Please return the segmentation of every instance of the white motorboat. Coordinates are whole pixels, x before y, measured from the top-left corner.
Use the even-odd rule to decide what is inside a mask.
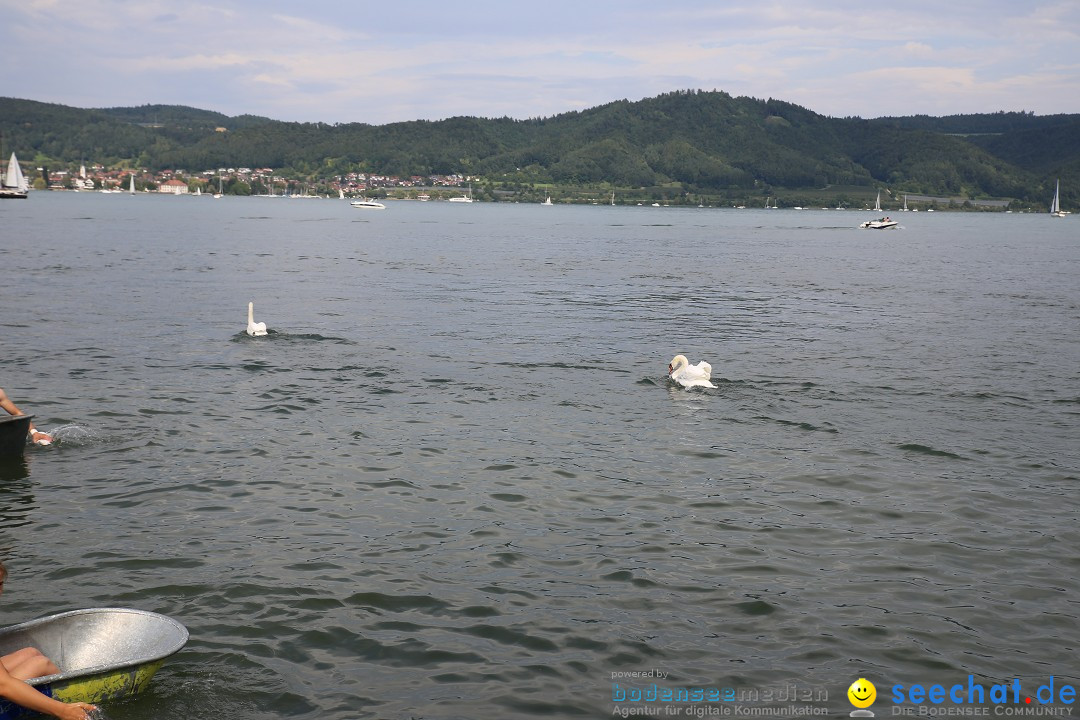
[[[383,203],[374,200],[366,199],[359,199],[350,202],[352,207],[364,209],[375,209],[380,210],[386,207]]]
[[[858,227],[868,229],[886,229],[898,227],[898,221],[895,221],[887,216],[876,220],[870,220],[864,222]]]

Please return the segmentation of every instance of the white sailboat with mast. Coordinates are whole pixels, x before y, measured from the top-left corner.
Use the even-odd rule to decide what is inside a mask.
[[[22,173],[16,154],[12,152],[8,165],[7,170],[0,185],[0,198],[7,199],[26,199],[28,195],[29,185]]]
[[[1060,180],[1058,179],[1056,183],[1054,196],[1053,197],[1050,208],[1050,213],[1052,217],[1064,217],[1069,213],[1061,210],[1060,203]]]
[[[471,182],[469,185],[469,194],[463,194],[462,196],[449,198],[449,202],[460,203],[470,203],[475,202],[471,196]]]

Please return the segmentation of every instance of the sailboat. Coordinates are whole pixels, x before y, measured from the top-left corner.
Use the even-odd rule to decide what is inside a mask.
[[[219,175],[219,187],[218,192],[212,196],[216,199],[220,199],[223,194],[223,179],[221,175]]]
[[[549,195],[541,204],[542,205],[549,206],[553,205],[553,203]]]
[[[1050,213],[1052,217],[1065,217],[1068,213],[1061,210],[1060,205],[1059,193],[1060,187],[1060,180],[1058,179],[1056,183],[1054,196],[1050,208]]]
[[[129,176],[129,194],[134,195],[136,191],[135,190],[135,186],[134,173],[132,172]]]
[[[906,212],[908,211],[907,202],[908,197],[905,193],[904,198],[904,204],[902,210],[902,211]]]
[[[612,207],[613,206],[615,205],[615,192],[613,191],[612,190],[610,203]]]
[[[460,203],[470,203],[474,202],[472,197],[467,194],[463,194],[462,196],[449,198],[449,202]],[[471,183],[469,186],[471,193]]]
[[[16,154],[12,152],[6,173],[0,186],[0,198],[5,199],[26,199],[28,196],[29,185],[22,173]]]
[[[880,203],[880,190],[878,190],[875,204],[874,208],[873,208],[875,212],[880,212],[882,209]]]

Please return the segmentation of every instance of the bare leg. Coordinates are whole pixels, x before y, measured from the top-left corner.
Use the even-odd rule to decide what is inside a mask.
[[[0,661],[11,676],[21,680],[25,680],[59,673],[57,666],[37,649],[28,647],[7,655],[0,657]]]

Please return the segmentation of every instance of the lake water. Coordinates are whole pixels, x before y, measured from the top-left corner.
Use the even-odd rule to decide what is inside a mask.
[[[1,386],[60,442],[0,464],[0,549],[11,571],[0,607],[0,625],[83,606],[135,607],[169,614],[186,624],[192,637],[139,698],[105,705],[113,720],[610,717],[618,687],[812,690],[822,713],[848,715],[847,686],[862,676],[878,685],[878,716],[893,684],[1020,681],[1031,692],[1050,678],[1078,684],[1080,565],[1080,219],[998,214],[900,213],[901,230],[857,230],[866,212],[388,202],[385,212],[357,210],[338,200],[163,197],[40,192],[0,206]],[[712,363],[716,390],[673,388],[664,373],[675,353]],[[248,301],[271,335],[255,339],[244,334]],[[658,670],[664,678],[612,676]]]

